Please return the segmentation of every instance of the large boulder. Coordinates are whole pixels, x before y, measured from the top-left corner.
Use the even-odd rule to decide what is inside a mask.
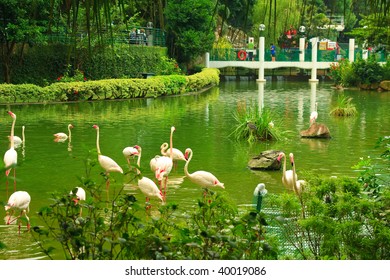
[[[380,88],[387,91],[390,91],[390,80],[383,80],[385,81],[381,81],[379,85]]]
[[[307,130],[303,130],[300,132],[300,136],[306,138],[331,138],[330,132],[327,126],[323,124],[319,123],[313,123]]]
[[[268,150],[262,152],[258,155],[251,158],[248,163],[248,167],[251,169],[260,170],[280,170],[281,166],[281,164],[277,159],[278,156],[281,151],[273,150]]]

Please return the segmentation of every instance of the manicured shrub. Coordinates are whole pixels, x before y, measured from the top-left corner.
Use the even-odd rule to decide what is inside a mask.
[[[156,97],[166,95],[176,95],[192,91],[196,91],[219,83],[219,70],[215,69],[204,69],[202,72],[189,76],[180,75],[156,76],[146,79],[110,79],[94,81],[57,82],[44,87],[29,84],[15,85],[4,84],[0,85],[0,101],[7,103],[16,103],[66,101],[106,100],[113,99],[121,99],[151,97]]]

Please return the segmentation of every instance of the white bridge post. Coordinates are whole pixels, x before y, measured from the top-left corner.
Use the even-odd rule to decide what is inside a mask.
[[[313,37],[315,38],[310,39],[310,41],[312,45],[312,64],[311,73],[311,77],[309,80],[309,82],[316,82],[320,81],[317,78],[317,56],[318,44],[319,38],[317,37]]]
[[[205,67],[208,68],[210,67],[210,54],[211,53],[207,52],[205,54]]]
[[[305,39],[306,38],[303,37],[299,38],[299,60],[300,62],[304,62],[305,60]]]
[[[354,62],[355,48],[355,39],[351,38],[350,40],[349,38],[349,54],[348,58],[350,62]]]
[[[264,77],[264,65],[265,47],[265,38],[262,36],[260,36],[259,39],[259,75],[257,81],[258,82],[266,82],[266,81]]]

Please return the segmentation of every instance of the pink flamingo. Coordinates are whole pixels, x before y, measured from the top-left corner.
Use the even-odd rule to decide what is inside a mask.
[[[107,156],[101,154],[99,142],[99,126],[95,124],[93,127],[97,132],[96,144],[98,156],[98,160],[101,167],[105,170],[105,174],[107,177],[106,181],[107,197],[108,199],[108,192],[110,183],[109,178],[109,173],[112,172],[117,172],[123,174],[123,170],[114,160]]]
[[[77,187],[70,191],[70,195],[74,195],[77,197],[73,199],[75,205],[79,203],[80,199],[81,200],[85,201],[86,199],[86,193],[84,189],[80,187]],[[80,206],[80,217],[82,214],[82,209]]]
[[[173,159],[173,163],[176,167],[178,161],[183,160],[181,161],[186,161],[184,154],[178,149],[176,148],[172,148],[173,154],[172,161]],[[168,150],[169,145],[166,142],[162,144],[160,148],[161,149],[161,153],[163,156],[167,156],[170,157],[170,151],[171,149]]]
[[[282,182],[285,187],[289,189],[294,189],[294,177],[293,170],[286,170],[286,157],[284,152],[280,152],[278,157],[277,159],[280,163],[281,158],[284,158],[283,167]]]
[[[22,138],[21,138],[18,136],[14,135],[14,148],[16,149],[20,147],[22,145],[24,145],[25,141],[25,126],[22,126]],[[10,136],[8,136],[8,137],[10,141]]]
[[[205,188],[214,187],[220,187],[224,189],[224,183],[221,183],[216,177],[216,176],[211,173],[207,171],[196,171],[192,173],[188,173],[188,166],[192,158],[193,153],[191,148],[187,148],[185,151],[185,157],[187,160],[184,169],[185,175],[194,183],[200,186]]]
[[[173,126],[171,127],[170,140],[170,153],[169,157],[167,156],[157,156],[150,161],[150,165],[153,172],[154,170],[156,179],[160,182],[160,185],[161,189],[164,189],[163,194],[164,198],[164,202],[165,200],[167,186],[168,176],[170,173],[172,169],[173,165],[173,132],[175,131],[175,127]]]
[[[8,177],[11,170],[13,167],[14,175],[14,191],[16,191],[16,179],[15,181],[16,176],[16,172],[15,167],[17,163],[17,153],[14,147],[15,142],[14,141],[14,131],[16,119],[16,115],[12,112],[8,110],[8,114],[12,117],[13,120],[11,128],[10,143],[10,148],[5,152],[3,160],[4,160],[5,168],[6,169],[5,174],[7,177],[6,185],[7,193],[7,197],[8,195]]]
[[[67,134],[63,132],[59,132],[55,134],[54,135],[54,141],[57,142],[65,142],[68,138],[70,143],[71,139],[71,129],[75,127],[71,124],[68,124],[68,136]]]
[[[128,163],[130,169],[131,165],[130,159],[139,154],[139,151],[134,147],[128,146],[130,147],[125,147],[122,152]]]
[[[27,220],[27,229],[30,230],[30,226],[29,217],[28,218],[27,214],[29,211],[29,206],[31,199],[30,195],[27,192],[23,191],[17,191],[12,194],[9,198],[8,202],[5,206],[5,211],[6,211],[10,210],[8,214],[7,226],[8,225],[10,224],[14,221],[18,219],[19,221],[18,225],[19,231],[19,235],[20,233],[21,223],[19,219],[24,214]],[[11,222],[11,218],[15,211],[16,210],[21,211],[19,216],[15,217]]]
[[[155,183],[154,181],[146,177],[141,175],[141,177],[138,181],[138,186],[141,191],[146,197],[146,203],[149,204],[150,198],[151,197],[155,197],[159,199],[163,202],[164,202],[164,198],[162,193],[161,191]],[[142,150],[140,146],[137,145],[133,147],[136,148],[138,152],[138,156],[137,165],[138,165],[137,170],[137,174],[140,174],[140,169],[139,171]],[[147,204],[147,208],[148,210],[148,206]]]

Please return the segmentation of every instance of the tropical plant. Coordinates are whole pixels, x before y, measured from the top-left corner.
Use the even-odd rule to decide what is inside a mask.
[[[57,79],[58,82],[79,82],[86,81],[87,79],[84,74],[84,72],[78,69],[72,70],[72,66],[69,64],[68,64],[65,71],[63,75],[59,76]]]
[[[360,174],[358,178],[358,182],[362,184],[364,193],[368,196],[374,199],[381,199],[383,192],[390,184],[390,180],[388,172],[388,165],[390,158],[390,137],[386,136],[379,139],[376,146],[385,149],[381,156],[384,160],[383,164],[374,164],[372,157],[361,158],[357,165],[351,167],[357,170],[360,170]],[[386,215],[390,215],[390,212],[386,214]]]
[[[337,98],[337,106],[336,106],[330,111],[330,115],[335,116],[347,116],[347,117],[351,116],[355,116],[357,113],[356,107],[355,106],[352,102],[353,98],[352,97],[348,97],[343,94],[339,94]]]
[[[365,60],[360,58],[359,58],[352,64],[353,70],[356,76],[359,80],[360,81],[360,85],[369,85],[373,84],[378,83],[382,80],[382,68],[380,64],[376,61],[375,56],[369,56],[369,58]]]
[[[384,210],[390,206],[389,193],[388,187],[384,192],[386,199],[378,200],[369,198],[363,194],[361,184],[350,178],[326,178],[320,175],[307,175],[305,187],[300,198],[294,194],[285,194],[278,196],[271,196],[269,205],[280,213],[268,222],[273,227],[279,228],[280,232],[277,232],[277,237],[285,249],[280,258],[295,259],[386,259],[390,258],[389,251],[390,231],[387,221],[383,218]],[[301,216],[303,210],[305,215]]]
[[[358,78],[354,72],[353,69],[352,65],[348,59],[342,59],[337,63],[332,63],[330,67],[329,74],[329,76],[332,80],[336,86],[356,86],[358,83]]]
[[[235,129],[231,132],[230,136],[233,136],[236,140],[240,140],[244,139],[250,142],[273,140],[281,140],[280,129],[274,124],[274,117],[270,109],[266,108],[260,109],[258,104],[254,104],[253,102],[248,106],[245,104],[240,105],[237,109],[233,114],[234,119],[236,120],[236,124]]]

